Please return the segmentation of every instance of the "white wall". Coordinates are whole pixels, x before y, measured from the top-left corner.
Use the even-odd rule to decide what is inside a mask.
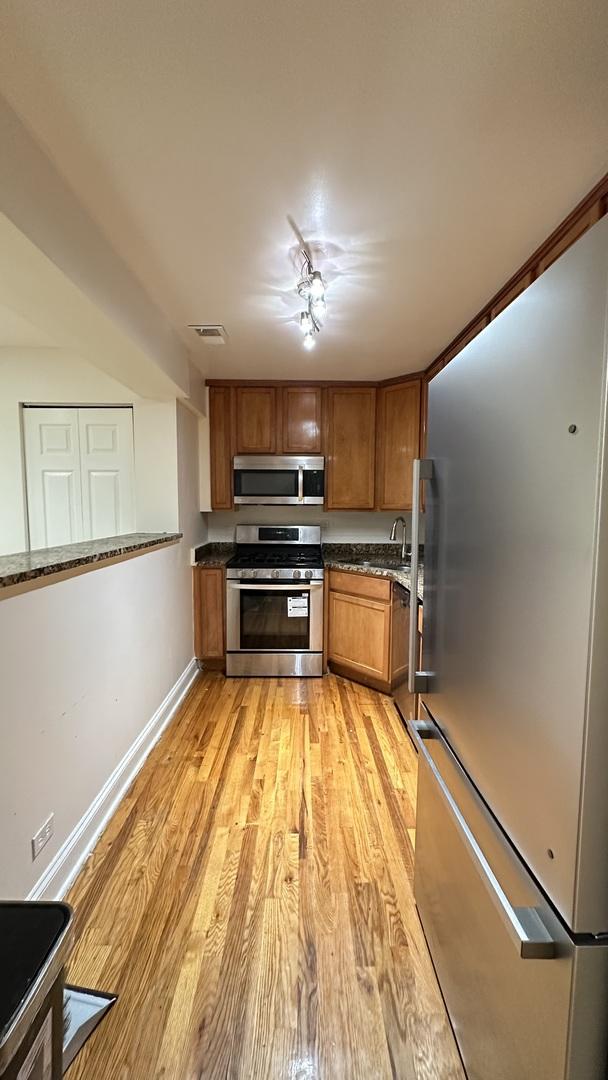
[[[236,524],[280,523],[311,524],[321,524],[323,542],[351,542],[388,543],[392,522],[399,512],[322,512],[313,507],[252,507],[237,511],[215,511],[206,515],[209,541],[226,542],[234,540]],[[408,526],[408,543],[411,533],[411,514],[404,513]]]
[[[25,897],[32,890],[193,657],[192,593],[189,548],[204,541],[204,524],[198,509],[198,420],[186,408],[173,405],[176,418],[180,521],[185,534],[182,543],[0,601],[0,683],[2,690],[0,724],[0,897]],[[55,815],[55,835],[34,864],[30,850],[31,838],[52,811]],[[70,874],[70,858],[61,870],[62,881]]]
[[[133,404],[136,492],[136,527],[138,531],[178,531],[176,400],[157,401],[140,398],[126,387],[79,357],[60,349],[20,349],[0,348],[0,555],[24,550],[27,546],[25,481],[21,440],[20,403],[111,404]]]
[[[3,246],[10,249],[11,266],[7,265],[3,290],[11,295],[5,301],[23,312],[35,313],[58,344],[66,343],[67,338],[55,336],[59,332],[69,333],[72,343],[92,352],[84,353],[115,377],[144,393],[140,380],[149,381],[154,367],[157,387],[167,389],[171,382],[176,393],[188,395],[190,374],[188,353],[173,328],[111,245],[52,163],[5,100],[0,98],[0,211],[29,243],[32,252],[0,224]],[[111,343],[113,347],[98,349],[100,341]]]
[[[183,533],[184,547],[189,549],[204,543],[207,537],[207,527],[205,516],[199,511],[200,477],[200,465],[199,442],[201,430],[199,418],[179,401],[176,410],[179,508],[179,531]]]

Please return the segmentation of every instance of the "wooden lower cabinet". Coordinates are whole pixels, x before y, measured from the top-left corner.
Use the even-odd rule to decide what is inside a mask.
[[[224,668],[225,663],[225,600],[226,592],[224,569],[195,566],[193,570],[194,649],[196,658],[205,662],[208,667]]]
[[[383,691],[388,692],[407,677],[409,629],[409,595],[406,590],[384,578],[342,571],[329,571],[327,615],[328,621],[328,661],[332,670]]]
[[[389,678],[391,604],[329,591],[329,660],[348,668],[358,674],[386,683]]]

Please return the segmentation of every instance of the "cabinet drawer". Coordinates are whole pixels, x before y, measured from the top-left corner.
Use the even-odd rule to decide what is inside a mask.
[[[390,602],[391,596],[391,583],[389,579],[345,571],[330,570],[329,586],[330,590],[368,598],[380,601]]]

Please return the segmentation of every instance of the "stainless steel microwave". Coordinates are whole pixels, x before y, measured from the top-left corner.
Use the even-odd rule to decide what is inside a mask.
[[[324,456],[286,456],[272,455],[252,456],[236,456],[233,460],[234,484],[234,503],[252,505],[322,505],[324,501]]]

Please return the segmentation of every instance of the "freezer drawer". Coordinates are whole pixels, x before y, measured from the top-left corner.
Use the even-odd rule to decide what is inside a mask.
[[[608,1013],[608,947],[595,943],[575,944],[500,830],[437,729],[429,725],[426,738],[418,738],[419,764],[415,890],[417,906],[469,1080],[605,1080],[607,1059],[606,1036]]]

